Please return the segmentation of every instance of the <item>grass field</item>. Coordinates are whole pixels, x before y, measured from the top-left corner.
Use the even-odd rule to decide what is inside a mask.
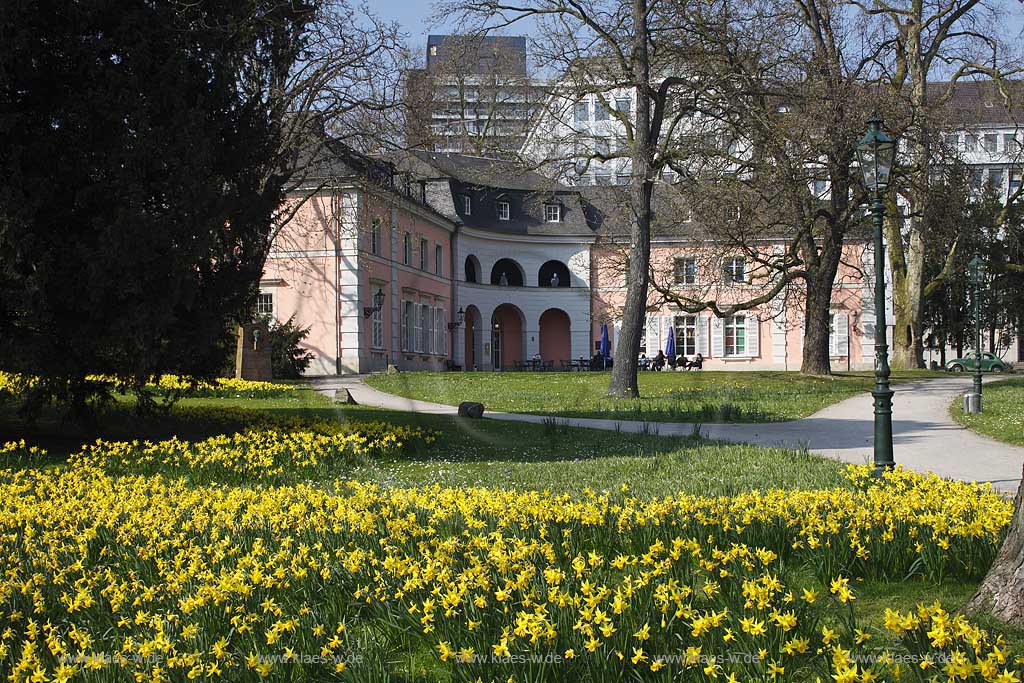
[[[968,428],[995,439],[1020,446],[1024,446],[1024,378],[1015,378],[985,384],[983,388],[983,412],[979,414],[965,414],[962,409],[962,401],[958,398],[951,404],[950,412],[956,421]]]
[[[827,406],[870,389],[874,381],[869,372],[839,373],[830,378],[807,377],[793,372],[646,372],[639,375],[640,399],[614,399],[606,396],[609,373],[406,373],[374,376],[367,381],[372,387],[400,396],[454,405],[462,401],[479,401],[489,410],[571,417],[590,417],[671,422],[777,422],[805,417]],[[941,374],[924,371],[898,371],[892,376],[895,382],[924,378]]]

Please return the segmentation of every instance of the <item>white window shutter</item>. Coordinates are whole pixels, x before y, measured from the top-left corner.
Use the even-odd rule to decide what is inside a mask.
[[[748,314],[745,321],[746,331],[746,351],[745,355],[752,357],[759,357],[760,353],[759,346],[759,338],[760,320],[756,315]]]
[[[838,329],[837,328],[839,314],[835,312],[830,312],[829,317],[829,334],[828,345],[830,357],[834,357],[839,355]]]
[[[724,328],[723,319],[714,315],[711,319],[711,328],[712,350],[711,356],[715,358],[721,358],[724,354],[724,343],[723,334]]]
[[[646,352],[649,357],[656,356],[660,341],[659,332],[660,320],[658,316],[648,314],[646,324]]]
[[[837,339],[837,355],[845,357],[849,355],[849,321],[846,312],[836,312],[836,328],[835,332]]]
[[[708,332],[709,321],[707,317],[703,316],[696,316],[696,339],[697,351],[706,357],[710,355],[709,335]]]

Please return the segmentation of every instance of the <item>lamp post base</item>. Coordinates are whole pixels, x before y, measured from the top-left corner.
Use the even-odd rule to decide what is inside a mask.
[[[887,387],[877,387],[871,392],[874,400],[874,472],[878,477],[885,471],[894,467],[892,416],[892,399],[894,392]]]

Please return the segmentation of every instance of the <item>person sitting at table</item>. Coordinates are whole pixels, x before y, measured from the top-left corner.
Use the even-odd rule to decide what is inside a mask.
[[[676,359],[675,369],[679,371],[688,370],[688,360],[685,355],[680,354]]]
[[[701,369],[704,361],[704,358],[701,353],[698,352],[693,361],[689,362],[686,369]]]
[[[644,352],[641,352],[638,359],[638,365],[641,370],[647,370],[649,366],[650,361]]]
[[[657,354],[652,361],[651,364],[653,370],[658,371],[662,370],[666,364],[666,358],[660,349]]]
[[[666,362],[669,368],[674,370],[677,364],[677,356],[674,354],[666,354]]]

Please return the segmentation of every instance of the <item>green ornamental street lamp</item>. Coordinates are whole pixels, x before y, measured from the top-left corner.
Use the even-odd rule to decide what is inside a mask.
[[[976,330],[974,387],[974,391],[977,395],[977,412],[982,412],[982,354],[981,309],[980,304],[982,289],[986,282],[987,274],[987,267],[984,261],[979,255],[975,255],[969,263],[968,268],[969,279],[974,289],[975,326]]]
[[[872,194],[871,211],[874,227],[875,291],[875,384],[872,394],[874,401],[874,463],[876,475],[894,466],[892,426],[892,391],[889,384],[890,373],[885,314],[884,246],[883,241],[884,206],[883,197],[888,187],[895,158],[896,142],[882,131],[882,120],[874,115],[868,122],[868,132],[859,142],[856,149],[860,168],[866,189]]]

